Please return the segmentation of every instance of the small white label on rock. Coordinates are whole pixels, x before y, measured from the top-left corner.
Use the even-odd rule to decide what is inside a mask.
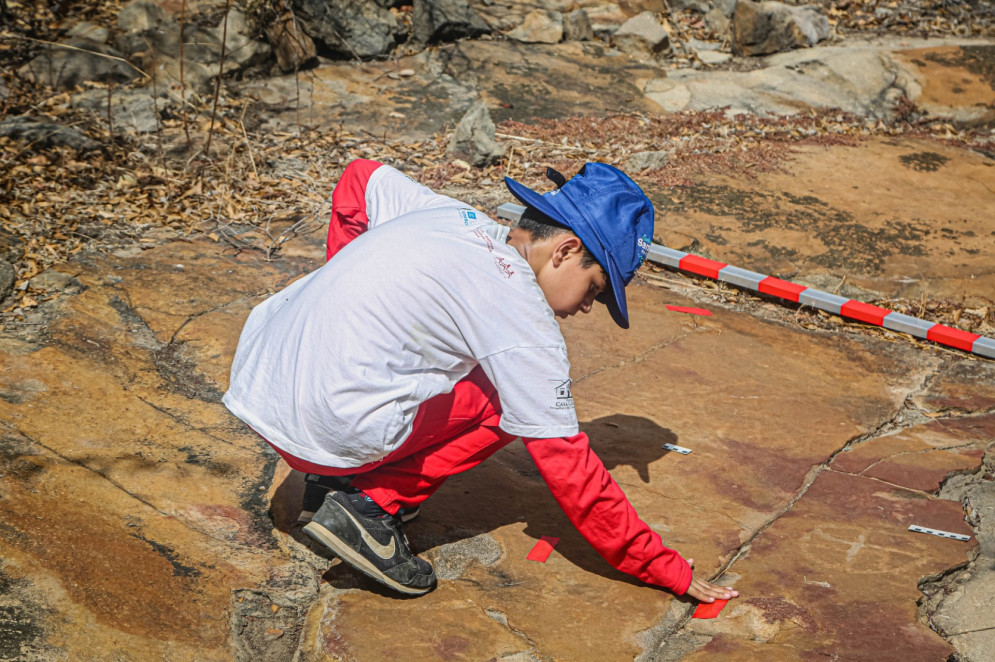
[[[959,534],[923,527],[916,525],[910,525],[908,530],[910,531],[924,533],[940,537],[953,539],[966,542],[970,540],[970,536]]]
[[[663,448],[683,455],[687,455],[691,453],[691,449],[669,443],[665,443],[662,447]]]

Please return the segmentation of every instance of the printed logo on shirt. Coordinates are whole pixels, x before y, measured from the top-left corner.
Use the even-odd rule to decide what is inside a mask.
[[[574,409],[575,407],[571,391],[572,380],[568,378],[565,380],[549,380],[556,383],[555,390],[555,400],[554,404],[550,409],[558,410],[569,409]]]
[[[479,228],[474,230],[473,234],[482,240],[485,244],[487,248],[490,252],[493,252],[494,248],[493,242],[489,234],[485,231]]]
[[[639,252],[639,264],[641,265],[646,258],[651,245],[651,239],[646,235],[644,235],[637,240],[637,244]]]
[[[502,257],[494,257],[494,262],[497,267],[500,274],[506,278],[510,278],[515,273],[511,267],[512,265]]]
[[[476,212],[473,210],[460,209],[459,212],[460,215],[463,219],[465,225],[469,225],[477,220]]]

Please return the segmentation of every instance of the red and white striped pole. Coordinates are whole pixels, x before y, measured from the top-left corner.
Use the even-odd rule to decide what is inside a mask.
[[[746,289],[809,306],[831,313],[900,332],[986,357],[995,359],[995,339],[888,310],[880,307],[828,293],[787,281],[653,243],[648,251],[647,260],[661,265],[728,283]],[[523,206],[507,202],[498,208],[498,217],[516,222],[525,210]]]

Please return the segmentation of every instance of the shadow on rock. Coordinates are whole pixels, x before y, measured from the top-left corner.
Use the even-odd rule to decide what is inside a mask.
[[[510,584],[514,578],[496,566],[507,551],[491,534],[504,527],[525,522],[524,534],[536,540],[547,534],[560,538],[556,552],[584,571],[614,580],[642,586],[642,582],[613,569],[576,530],[559,508],[528,454],[520,444],[514,442],[474,469],[449,479],[437,493],[422,506],[420,517],[406,526],[413,550],[432,562],[441,580],[455,580],[463,577],[472,566],[483,566],[494,576],[496,585]],[[626,415],[612,415],[582,424],[581,429],[589,434],[592,448],[609,470],[626,465],[635,470],[644,484],[650,484],[649,465],[670,452],[662,447],[665,443],[678,444],[678,435],[646,418]],[[279,472],[271,503],[270,514],[276,528],[325,558],[333,558],[311,544],[298,522],[304,490],[303,473],[292,471]],[[399,597],[342,565],[335,565],[322,577],[337,589],[362,587],[385,596]]]

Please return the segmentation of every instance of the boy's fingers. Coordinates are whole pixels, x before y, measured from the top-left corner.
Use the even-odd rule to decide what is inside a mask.
[[[713,602],[717,599],[723,599],[727,600],[738,596],[739,592],[729,587],[723,587],[717,586],[699,578],[693,578],[687,592],[690,596],[700,601],[709,603]]]

